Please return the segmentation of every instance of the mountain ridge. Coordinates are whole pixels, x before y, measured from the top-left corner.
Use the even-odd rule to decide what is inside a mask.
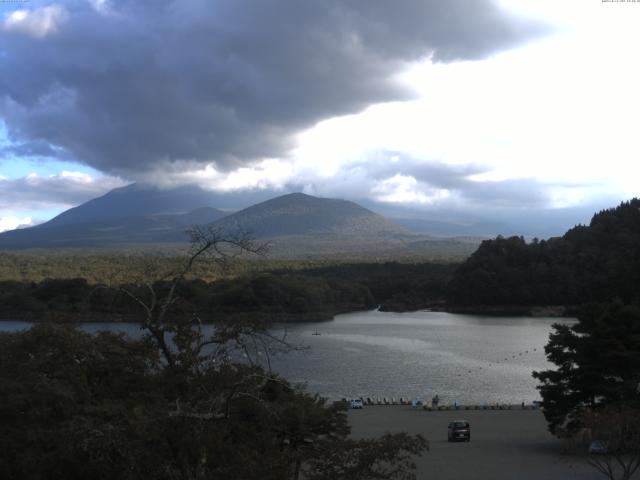
[[[37,225],[42,228],[95,221],[96,219],[107,220],[137,216],[161,214],[184,214],[202,207],[211,207],[223,210],[237,210],[268,199],[274,195],[272,191],[238,192],[220,193],[213,191],[206,190],[196,185],[188,185],[170,188],[164,188],[138,183],[133,183],[128,185],[114,189],[99,197],[94,198],[80,205],[70,208],[48,221]]]
[[[187,244],[188,238],[185,232],[192,225],[210,224],[214,228],[231,233],[241,230],[249,233],[257,239],[276,238],[285,251],[288,238],[299,247],[306,242],[323,251],[352,246],[356,237],[372,245],[393,240],[397,236],[412,236],[411,232],[351,201],[316,197],[300,193],[287,194],[255,204],[237,212],[231,213],[207,206],[193,209],[185,213],[178,213],[197,202],[210,201],[213,197],[203,190],[183,188],[169,191],[156,189],[148,190],[135,184],[111,192],[65,212],[46,223],[34,227],[0,233],[0,248],[16,249],[25,248],[125,246],[132,244]],[[139,195],[146,200],[140,204],[128,205]]]
[[[37,248],[60,247],[77,247],[88,246],[95,247],[124,244],[153,243],[168,243],[185,242],[187,238],[185,230],[195,224],[202,224],[211,223],[229,213],[209,207],[202,207],[183,214],[155,214],[121,217],[99,221],[57,224],[20,229],[0,233],[0,248]]]
[[[316,197],[302,193],[291,193],[254,205],[216,221],[213,225],[225,231],[247,230],[257,238],[264,238],[294,235],[312,235],[329,234],[352,235],[375,235],[379,236],[399,234],[409,235],[410,232],[379,215],[351,201],[338,199]]]

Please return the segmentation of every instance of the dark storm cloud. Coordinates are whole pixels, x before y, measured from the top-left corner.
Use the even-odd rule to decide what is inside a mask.
[[[73,158],[106,172],[129,175],[180,160],[190,162],[215,162],[219,169],[232,169],[258,158],[286,155],[291,145],[291,135],[323,119],[359,111],[374,103],[409,98],[412,94],[395,81],[395,76],[407,63],[429,56],[438,62],[481,58],[521,42],[543,31],[540,27],[509,16],[488,0],[404,0],[400,2],[357,0],[241,0],[145,1],[115,0],[95,9],[96,2],[70,0],[53,9],[33,0],[25,5],[31,16],[0,27],[0,113],[14,142],[47,142]]]

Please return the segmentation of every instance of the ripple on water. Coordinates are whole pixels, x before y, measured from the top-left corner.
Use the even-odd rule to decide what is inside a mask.
[[[531,375],[532,371],[549,368],[543,352],[553,322],[563,321],[556,318],[499,318],[449,314],[440,312],[385,313],[374,311],[337,316],[333,322],[287,326],[290,342],[299,341],[310,346],[311,355],[302,356],[295,352],[277,360],[276,369],[289,378],[299,381],[307,381],[310,388],[317,382],[318,392],[333,398],[360,396],[403,397],[426,399],[437,393],[445,402],[474,403],[494,402],[517,403],[539,399],[535,381]],[[310,331],[321,333],[309,340],[306,334]]]
[[[294,324],[274,328],[276,334],[286,328],[289,342],[310,348],[272,357],[274,369],[291,381],[305,383],[310,391],[334,398],[363,396],[429,399],[437,393],[444,402],[475,403],[512,403],[529,402],[539,398],[531,371],[550,368],[544,356],[544,349],[553,323],[576,321],[556,318],[488,317],[431,312],[393,313],[370,311],[340,315],[330,322]],[[93,333],[100,330],[121,331],[134,338],[142,335],[138,324],[87,323],[80,326],[83,330]],[[29,328],[30,322],[0,322],[0,331],[13,331]]]

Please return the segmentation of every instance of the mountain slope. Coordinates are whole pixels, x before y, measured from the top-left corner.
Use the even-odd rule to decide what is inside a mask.
[[[0,234],[0,248],[69,247],[103,246],[145,243],[167,243],[186,242],[188,238],[184,231],[193,225],[211,223],[228,214],[227,213],[210,207],[203,207],[184,214],[148,215],[133,216],[89,222],[80,222],[58,225],[57,224],[10,231]]]
[[[49,222],[30,228],[0,233],[0,249],[77,247],[142,248],[164,245],[170,248],[187,245],[188,238],[185,232],[189,226],[197,224],[210,224],[226,232],[247,231],[257,240],[269,239],[269,258],[424,258],[465,258],[476,246],[472,243],[418,235],[355,203],[349,201],[314,197],[299,193],[285,195],[262,202],[232,214],[196,203],[218,201],[224,206],[274,193],[266,191],[246,195],[242,193],[216,194],[193,188],[162,190],[133,185],[112,192],[65,212]]]
[[[301,193],[287,194],[247,208],[217,221],[214,225],[225,231],[247,231],[257,238],[264,238],[305,235],[376,236],[405,235],[410,233],[403,228],[353,202],[342,200],[315,197]]]
[[[337,238],[354,237],[376,239],[410,235],[407,231],[382,217],[352,202],[342,200],[319,198],[299,193],[281,196],[252,206],[231,215],[220,210],[201,206],[186,213],[177,213],[197,202],[208,202],[215,195],[196,188],[165,190],[151,189],[132,185],[109,193],[63,213],[47,223],[30,228],[0,233],[0,248],[111,246],[150,243],[183,243],[188,240],[184,232],[190,225],[214,223],[216,227],[229,232],[247,231],[257,238],[281,238],[290,242],[294,236],[297,246],[320,241],[323,250],[332,249]]]
[[[137,184],[133,184],[124,187],[115,189],[100,197],[91,200],[83,204],[65,211],[39,227],[44,228],[83,223],[101,222],[120,218],[158,214],[175,214],[184,213],[203,206],[213,206],[209,193],[201,189],[192,187],[184,187],[168,190],[146,187]]]
[[[500,235],[504,236],[521,235],[527,238],[548,238],[562,235],[574,225],[588,223],[594,212],[609,207],[610,203],[598,203],[562,208],[508,208],[487,210],[476,208],[448,208],[442,207],[435,209],[428,208],[424,209],[409,205],[376,202],[366,199],[354,199],[357,203],[408,229],[414,233],[445,237],[455,237],[459,236],[491,238]]]
[[[165,189],[135,183],[130,185],[112,190],[103,196],[88,201],[83,204],[65,211],[46,223],[38,226],[42,228],[83,223],[101,222],[121,218],[163,214],[183,214],[202,207],[211,207],[236,210],[272,197],[274,193],[270,191],[227,193],[219,193],[208,191],[194,185]]]

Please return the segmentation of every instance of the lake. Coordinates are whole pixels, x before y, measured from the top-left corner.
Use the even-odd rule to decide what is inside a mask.
[[[274,356],[273,368],[291,381],[306,384],[309,391],[334,399],[345,397],[384,397],[429,399],[437,393],[443,402],[467,404],[530,402],[539,398],[531,371],[551,368],[543,353],[553,322],[571,323],[575,320],[553,318],[499,317],[465,315],[425,311],[402,313],[368,311],[339,315],[329,322],[276,325],[273,333],[280,334],[286,329],[288,342],[308,348]],[[84,331],[113,330],[123,331],[134,337],[141,335],[137,324],[85,323],[81,327]],[[29,327],[26,322],[0,322],[0,330],[13,330]]]

